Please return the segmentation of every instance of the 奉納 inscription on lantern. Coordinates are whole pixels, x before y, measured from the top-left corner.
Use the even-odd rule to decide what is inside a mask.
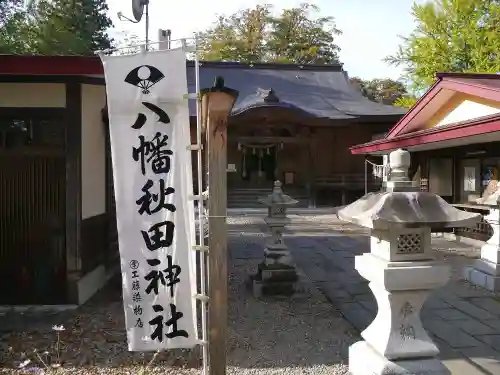
[[[414,309],[411,303],[407,301],[403,304],[403,305],[400,312],[402,317],[405,319],[406,318],[412,314],[413,314],[414,310]]]
[[[413,326],[409,324],[403,323],[400,327],[400,335],[402,340],[413,340],[416,338],[415,334],[415,330]]]
[[[415,339],[415,330],[413,326],[406,321],[408,317],[410,317],[414,312],[414,308],[412,304],[407,300],[401,307],[400,314],[403,320],[399,330],[400,334],[402,340],[411,340]]]

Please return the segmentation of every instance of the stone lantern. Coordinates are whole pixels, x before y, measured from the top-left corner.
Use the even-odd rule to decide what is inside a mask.
[[[283,240],[283,228],[291,222],[286,213],[288,207],[295,205],[299,202],[284,194],[281,187],[282,183],[276,180],[272,193],[266,197],[259,198],[259,202],[268,207],[268,215],[264,220],[270,229],[271,237],[267,243],[264,252],[264,261],[259,265],[258,272],[253,278],[253,290],[254,296],[259,297],[262,295],[292,295],[296,290],[296,283],[298,279],[297,273],[289,251]]]
[[[376,318],[361,334],[364,340],[353,344],[349,350],[349,367],[351,375],[412,374],[451,374],[437,357],[439,351],[423,327],[420,318],[420,310],[426,299],[433,290],[447,283],[450,276],[450,267],[434,259],[431,247],[431,228],[456,227],[474,227],[480,220],[480,215],[459,210],[450,205],[440,197],[432,193],[419,191],[418,186],[408,179],[408,169],[410,165],[410,153],[403,150],[396,150],[389,155],[390,176],[385,186],[385,191],[370,193],[337,212],[340,219],[371,229],[371,252],[355,257],[355,268],[367,281],[378,303],[378,312]]]

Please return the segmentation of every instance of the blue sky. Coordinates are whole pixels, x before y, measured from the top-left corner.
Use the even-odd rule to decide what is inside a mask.
[[[321,7],[321,15],[335,17],[338,28],[343,31],[343,35],[338,37],[338,44],[341,48],[340,59],[350,76],[358,76],[365,79],[390,77],[396,79],[402,75],[402,69],[389,66],[381,60],[386,56],[394,53],[400,41],[397,35],[407,35],[413,30],[414,24],[411,15],[411,7],[414,0],[319,0],[310,2]],[[217,14],[231,14],[242,8],[253,7],[266,1],[250,0],[197,0],[185,1],[150,0],[150,33],[152,39],[157,39],[157,29],[162,28],[172,30],[172,38],[175,39],[192,36],[194,32],[206,29],[214,20]],[[108,0],[111,16],[115,25],[116,32],[128,31],[144,38],[144,23],[136,24],[118,20],[116,14],[120,11],[131,17],[131,0]],[[275,10],[296,6],[303,1],[297,0],[273,0]],[[112,36],[117,36],[114,31]]]

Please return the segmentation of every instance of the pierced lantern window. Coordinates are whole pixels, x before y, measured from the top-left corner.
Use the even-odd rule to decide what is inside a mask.
[[[424,252],[422,244],[421,235],[417,233],[410,233],[408,234],[402,234],[398,236],[397,245],[397,254],[419,254]]]
[[[286,216],[286,210],[285,206],[281,205],[274,205],[270,207],[269,208],[269,216],[272,217],[281,218],[285,218]]]

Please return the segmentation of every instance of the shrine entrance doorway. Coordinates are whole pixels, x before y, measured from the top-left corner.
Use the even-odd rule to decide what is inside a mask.
[[[306,171],[309,166],[308,159],[308,141],[310,140],[305,131],[310,128],[306,125],[300,125],[295,111],[264,108],[260,108],[251,111],[232,125],[228,127],[228,188],[232,190],[247,191],[254,190],[255,194],[260,194],[262,190],[271,191],[275,180],[279,180],[289,188],[293,185],[295,187],[305,186],[307,175]]]
[[[238,150],[240,153],[240,169],[241,187],[250,188],[272,188],[274,182],[278,177],[278,166],[279,144],[265,143],[256,143],[250,144],[238,143]]]

